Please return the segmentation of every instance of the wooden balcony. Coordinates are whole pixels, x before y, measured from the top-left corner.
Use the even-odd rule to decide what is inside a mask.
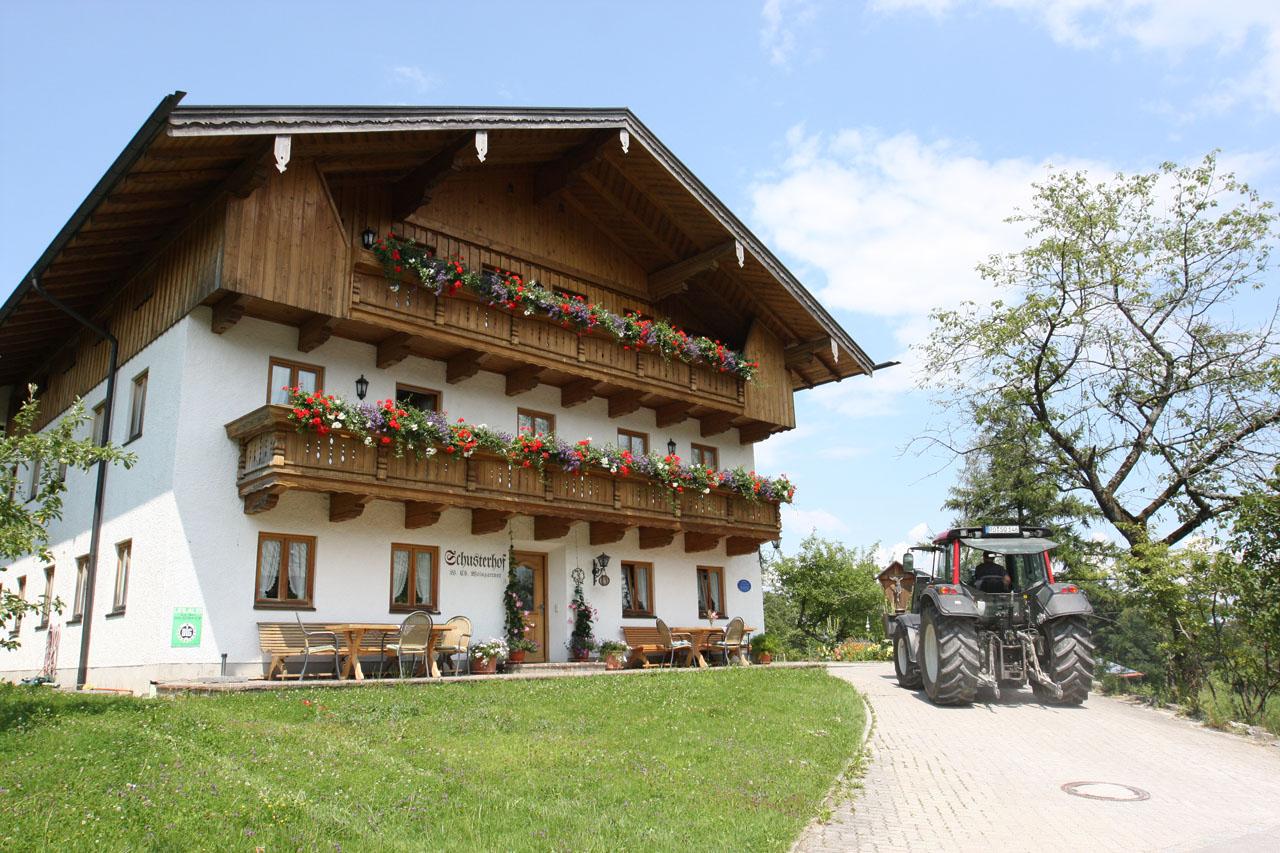
[[[576,522],[589,523],[592,545],[619,541],[629,528],[638,528],[641,548],[669,546],[680,533],[687,552],[715,549],[723,538],[728,555],[751,553],[759,544],[781,535],[777,504],[751,501],[719,488],[705,495],[685,492],[673,506],[668,490],[642,477],[615,477],[605,472],[571,473],[550,466],[542,476],[537,470],[513,467],[499,457],[478,451],[467,459],[438,454],[425,459],[398,457],[386,448],[366,446],[359,438],[344,434],[301,433],[288,423],[286,406],[264,406],[226,425],[227,435],[240,444],[237,486],[247,514],[270,511],[285,491],[292,489],[328,493],[330,521],[356,519],[373,499],[403,503],[405,528],[433,525],[446,508],[464,508],[471,512],[471,532],[477,535],[501,531],[513,515],[533,516],[536,540],[562,539]]]

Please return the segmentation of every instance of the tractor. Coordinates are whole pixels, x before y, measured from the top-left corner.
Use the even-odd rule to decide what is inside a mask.
[[[893,639],[896,676],[901,687],[923,690],[935,705],[957,705],[973,703],[980,687],[988,688],[998,701],[1002,690],[1031,686],[1036,697],[1049,704],[1078,705],[1087,699],[1093,676],[1093,646],[1087,618],[1094,612],[1087,597],[1076,584],[1055,581],[1049,553],[1056,546],[1046,529],[1011,525],[953,528],[936,537],[932,544],[914,547],[904,555],[901,567],[892,566],[879,576],[886,593],[885,635]],[[916,566],[930,560],[930,568]]]

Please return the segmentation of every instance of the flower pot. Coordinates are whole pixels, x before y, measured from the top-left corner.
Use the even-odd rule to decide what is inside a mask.
[[[570,650],[571,654],[571,660],[574,662],[587,662],[590,658],[590,649],[586,648],[575,648]]]
[[[606,670],[621,670],[623,667],[622,661],[618,654],[615,653],[606,654],[604,661]]]
[[[770,664],[772,660],[772,653],[764,652],[757,655],[756,658],[758,663],[764,665]]]
[[[495,656],[494,658],[476,658],[472,660],[471,671],[474,674],[492,674],[496,673],[498,660]]]
[[[518,650],[513,650],[509,652],[508,659],[508,664],[521,664],[525,662],[527,652],[523,649]]]

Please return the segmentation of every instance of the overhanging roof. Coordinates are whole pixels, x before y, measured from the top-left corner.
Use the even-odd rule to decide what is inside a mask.
[[[662,265],[661,249],[670,253],[665,262],[701,252],[729,238],[743,245],[749,262],[743,268],[704,279],[716,298],[720,288],[770,320],[774,330],[797,356],[791,377],[798,388],[873,372],[874,363],[842,327],[755,235],[626,108],[179,106],[182,92],[164,98],[0,310],[0,385],[31,376],[48,354],[50,343],[74,332],[74,326],[29,288],[31,276],[72,307],[89,315],[116,292],[207,196],[220,190],[275,135],[291,135],[295,160],[314,155],[326,171],[373,180],[396,180],[464,131],[485,130],[494,138],[488,163],[535,167],[561,158],[605,129],[628,132],[632,151],[620,161],[602,163],[577,192],[576,202],[598,219],[618,214],[617,231],[631,244],[648,268]],[[640,207],[634,211],[621,209],[617,198],[625,195]]]

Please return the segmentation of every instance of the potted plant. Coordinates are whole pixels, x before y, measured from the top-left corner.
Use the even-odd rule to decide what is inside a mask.
[[[506,657],[508,653],[508,644],[503,638],[490,638],[482,642],[472,644],[470,651],[472,659],[472,672],[478,674],[495,674],[499,659]]]
[[[538,643],[525,637],[521,637],[514,640],[510,641],[508,645],[509,651],[507,658],[508,664],[521,664],[525,662],[526,653],[535,652],[539,649]]]
[[[754,636],[751,641],[751,653],[756,662],[762,664],[770,664],[774,654],[780,653],[780,649],[776,640],[770,635],[766,633],[761,633]]]
[[[571,659],[576,662],[589,661],[590,653],[597,645],[594,638],[593,623],[597,614],[595,609],[586,602],[581,583],[576,581],[573,597],[568,606],[571,613],[570,619],[573,625],[572,633],[567,644]]]
[[[620,670],[624,664],[621,656],[627,652],[628,648],[626,644],[616,640],[606,640],[599,643],[599,655],[604,662],[607,670]]]

